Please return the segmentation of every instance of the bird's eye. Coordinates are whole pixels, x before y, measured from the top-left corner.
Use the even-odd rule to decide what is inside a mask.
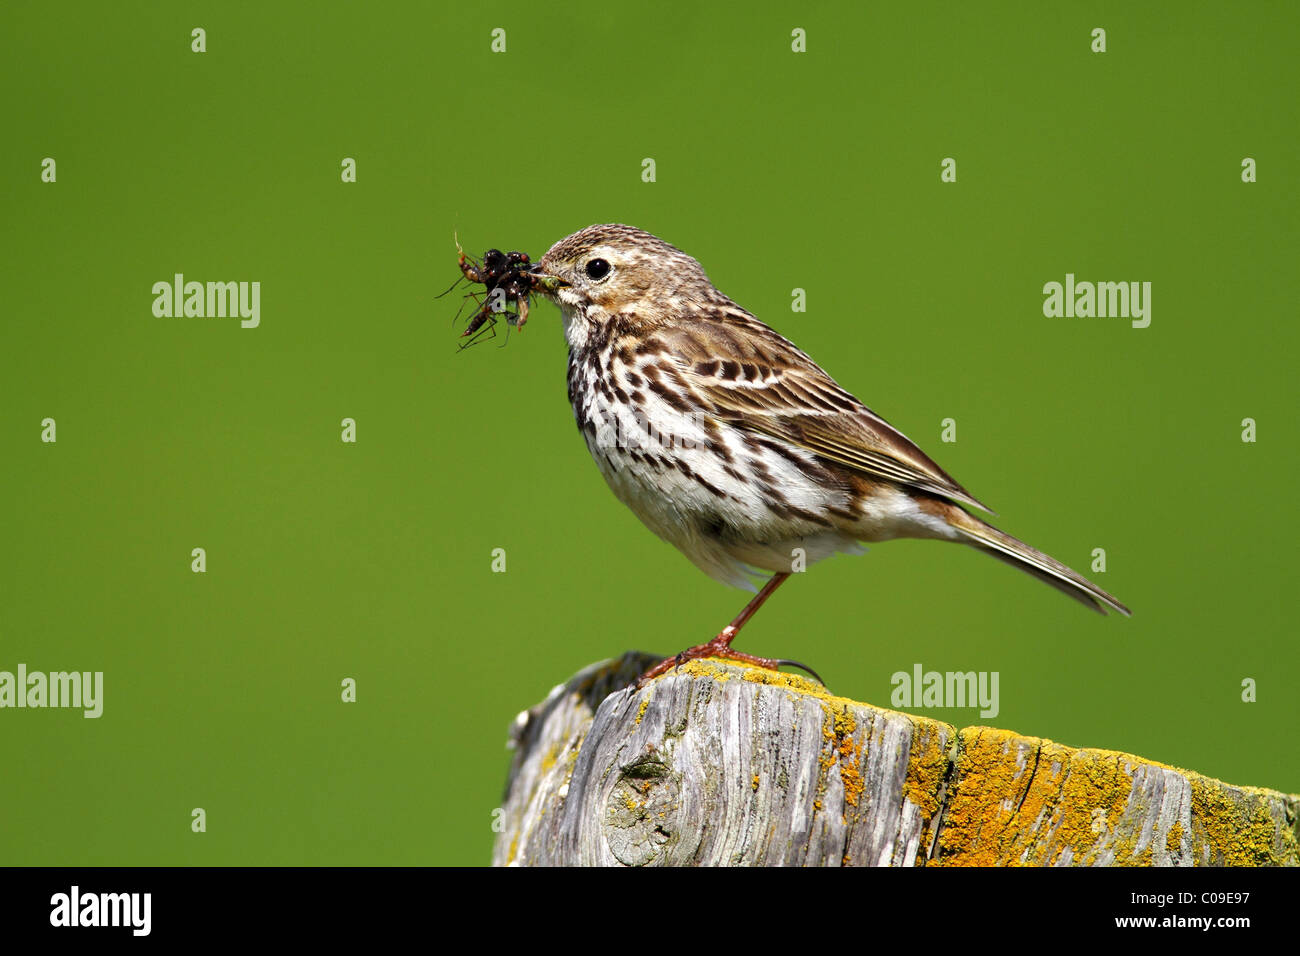
[[[594,280],[600,280],[610,273],[611,267],[607,260],[601,258],[595,258],[590,260],[586,263],[585,270],[588,277]]]

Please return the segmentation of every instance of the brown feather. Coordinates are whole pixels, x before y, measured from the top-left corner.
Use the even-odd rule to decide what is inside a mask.
[[[657,333],[677,362],[679,371],[704,406],[735,426],[789,442],[844,467],[991,512],[905,436],[844,389],[792,343],[728,299],[708,311],[678,315]],[[721,353],[734,358],[729,362],[710,361]],[[751,366],[756,374],[746,377],[745,366]]]
[[[969,538],[971,543],[982,551],[1042,580],[1104,615],[1108,607],[1130,617],[1131,611],[1113,596],[1052,557],[1005,533],[946,501],[919,501],[924,510],[942,517],[953,527]]]

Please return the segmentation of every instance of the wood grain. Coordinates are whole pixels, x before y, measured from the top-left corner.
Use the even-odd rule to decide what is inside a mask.
[[[631,653],[582,671],[516,720],[501,832],[494,847],[493,865],[681,866],[686,865],[1155,865],[1300,865],[1300,797],[1222,782],[1123,753],[1071,747],[984,726],[959,730],[945,723],[833,696],[806,678],[708,660],[692,662],[638,690],[626,686],[657,658]]]

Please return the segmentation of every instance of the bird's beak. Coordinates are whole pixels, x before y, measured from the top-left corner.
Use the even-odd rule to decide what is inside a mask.
[[[546,295],[554,295],[559,289],[571,285],[565,280],[540,269],[533,272],[533,286],[534,290]]]

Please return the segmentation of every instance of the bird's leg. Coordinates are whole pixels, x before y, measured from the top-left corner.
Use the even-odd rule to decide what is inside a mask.
[[[708,657],[732,660],[772,670],[777,670],[782,661],[754,656],[733,650],[730,645],[739,631],[779,586],[790,576],[790,572],[777,572],[772,577],[728,626],[723,629],[712,641],[688,649],[663,661],[642,675],[638,680],[638,685],[643,685],[648,681],[687,661]]]
[[[727,648],[738,632],[784,581],[790,577],[791,572],[775,572],[772,577],[727,627],[715,638],[715,642],[720,640]]]

